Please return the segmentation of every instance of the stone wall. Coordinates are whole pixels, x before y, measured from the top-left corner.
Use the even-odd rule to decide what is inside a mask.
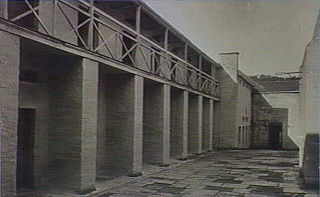
[[[219,122],[219,128],[217,129],[218,135],[215,135],[215,143],[217,147],[226,148],[235,148],[237,145],[237,134],[236,136],[237,129],[236,125],[237,111],[237,101],[238,87],[234,80],[228,75],[228,73],[223,70],[219,70],[220,88],[220,100],[217,104],[218,114],[215,116]]]
[[[43,60],[46,58],[31,59],[33,58],[27,58],[27,51],[21,51],[21,57],[20,70],[23,69],[37,73],[38,79],[40,81],[32,82],[20,81],[19,86],[19,108],[35,109],[35,117],[34,140],[34,164],[33,168],[34,172],[34,184],[35,188],[49,185],[48,184],[48,164],[49,160],[48,141],[48,137],[49,105],[48,87],[46,74],[45,72],[50,65]]]
[[[203,107],[203,97],[199,95],[191,94],[189,94],[189,103],[188,124],[188,153],[200,154],[202,151],[202,124],[203,118],[202,120],[203,111],[202,113]]]
[[[98,175],[132,174],[142,171],[142,127],[143,93],[143,79],[137,76],[129,75],[115,75],[117,76],[108,75],[103,72],[102,66],[100,66],[99,84],[98,121],[98,142],[97,147],[98,151],[97,164]]]
[[[0,130],[1,134],[0,138],[1,142],[1,163],[0,168],[1,188],[0,186],[1,195],[13,195],[16,190],[16,171],[16,162],[17,140],[17,132],[18,110],[18,92],[20,55],[20,38],[14,35],[1,31],[0,32],[0,104]]]
[[[285,120],[283,126],[285,129],[283,132],[283,143],[282,147],[285,149],[297,149],[297,144],[299,143],[295,136],[297,136],[299,132],[299,119],[300,121],[299,112],[299,93],[297,92],[291,92],[293,93],[287,92],[276,92],[272,93],[262,93],[262,95],[272,108],[277,108],[288,109],[287,119],[286,123]]]
[[[189,105],[188,107],[189,101],[189,93],[186,91],[179,90],[177,89],[171,88],[171,114],[170,116],[171,120],[170,124],[171,128],[170,133],[170,156],[173,158],[187,158],[188,154],[188,117]]]
[[[240,148],[248,148],[250,145],[250,138],[251,132],[250,132],[252,116],[252,97],[252,93],[251,95],[252,88],[247,82],[240,77],[238,79],[238,88],[237,107],[237,114],[236,121],[238,133],[238,140],[237,147]]]
[[[252,142],[251,146],[255,148],[268,148],[268,141],[269,123],[271,119],[271,116],[272,108],[270,105],[261,94],[257,92],[253,92],[252,99],[252,134],[251,138]]]
[[[170,88],[168,85],[160,84],[150,84],[145,86],[143,118],[143,161],[147,162],[156,163],[163,165],[169,165],[170,147]]]
[[[69,61],[65,60],[64,64],[56,65],[53,69],[51,73],[58,72],[56,76],[49,79],[49,110],[50,114],[49,123],[49,149],[50,161],[49,170],[50,184],[79,191],[87,190],[88,188],[92,188],[95,181],[96,151],[96,139],[97,107],[98,67],[96,62],[90,60],[77,58]]]

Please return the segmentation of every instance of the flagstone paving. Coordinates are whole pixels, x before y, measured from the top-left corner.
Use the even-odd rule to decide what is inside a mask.
[[[169,196],[189,196],[193,197],[202,196],[228,196],[261,197],[267,196],[296,197],[316,197],[319,195],[318,191],[305,188],[300,185],[298,167],[298,153],[295,151],[279,151],[257,150],[224,150],[220,151],[214,151],[176,166],[164,168],[160,171],[156,173],[146,175],[94,195],[102,197],[120,197]]]

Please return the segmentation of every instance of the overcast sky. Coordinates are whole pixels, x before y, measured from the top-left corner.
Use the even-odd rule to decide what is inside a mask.
[[[180,31],[208,55],[217,61],[220,61],[218,53],[223,52],[240,52],[240,69],[249,75],[260,74],[271,74],[284,71],[297,71],[302,61],[305,47],[310,40],[312,36],[320,4],[320,0],[212,0],[146,0],[145,2],[150,6],[165,19]]]

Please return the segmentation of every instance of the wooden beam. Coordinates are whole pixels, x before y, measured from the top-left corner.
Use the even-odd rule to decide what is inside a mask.
[[[0,2],[0,17],[5,18],[3,19],[8,19],[8,0],[3,0],[1,1]]]
[[[210,64],[211,70],[211,74],[212,78],[216,79],[216,75],[215,77],[216,73],[216,67],[212,64]]]
[[[187,61],[188,57],[188,44],[185,44],[184,49],[184,59],[187,63],[188,59]]]
[[[52,27],[53,25],[52,29],[53,27],[53,31],[52,33],[55,38],[56,34],[56,25],[57,21],[56,23],[57,19],[56,13],[57,11],[57,1],[59,0],[53,0],[53,5],[52,12],[53,16],[52,14],[53,18],[53,23]]]
[[[138,6],[136,9],[136,31],[138,35],[139,37],[141,33],[141,6]]]
[[[202,70],[202,55],[199,55],[198,67],[201,72]]]
[[[128,66],[116,60],[112,59],[100,54],[95,53],[91,51],[86,50],[71,44],[66,43],[55,38],[47,36],[42,34],[16,25],[1,18],[0,19],[0,26],[0,31],[4,31],[21,37],[27,39],[35,41],[33,42],[41,43],[50,47],[81,57],[90,59],[101,63],[121,70],[129,73],[141,76],[148,79],[153,80],[157,82],[167,84],[199,95],[216,100],[219,100],[219,98],[215,96],[206,94],[199,91],[193,90],[193,89],[177,83],[154,75],[148,72],[140,70],[140,69]]]
[[[199,55],[199,59],[198,63],[199,73],[198,88],[201,87],[202,79],[202,71],[203,73],[202,68],[202,57],[203,56]]]
[[[93,31],[94,25],[93,27],[94,19],[94,4],[93,0],[90,0],[90,6],[89,10],[90,16],[89,28],[88,33],[88,41],[87,45],[90,50],[93,50],[93,40],[94,34],[93,36]]]
[[[164,48],[167,52],[168,50],[168,36],[169,32],[168,28],[165,29],[164,42]]]
[[[125,9],[134,7],[137,6],[133,4],[131,5],[122,5],[114,6],[110,6],[110,9],[114,10],[121,9]]]

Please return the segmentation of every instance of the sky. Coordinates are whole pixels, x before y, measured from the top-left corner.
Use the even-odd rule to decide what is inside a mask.
[[[188,38],[205,53],[216,61],[220,63],[219,53],[224,52],[240,52],[239,64],[239,68],[248,75],[265,74],[273,74],[281,72],[286,72],[297,71],[302,62],[306,45],[311,40],[320,6],[320,0],[145,0],[146,3],[171,24]]]

